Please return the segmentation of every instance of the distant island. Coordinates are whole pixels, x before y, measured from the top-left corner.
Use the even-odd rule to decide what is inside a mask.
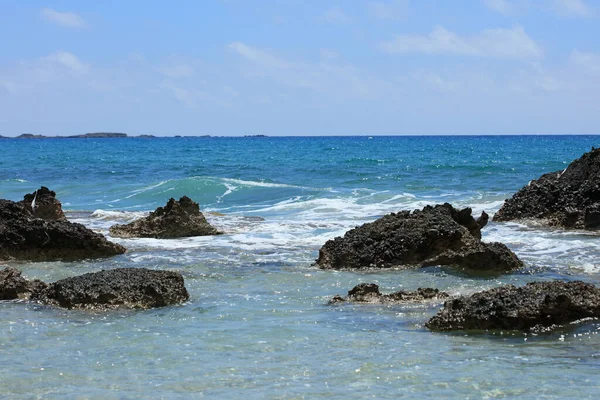
[[[126,138],[130,137],[126,133],[106,132],[95,132],[93,133],[89,133],[76,135],[64,136],[49,136],[38,134],[24,133],[14,138],[18,139],[34,139],[57,138],[65,139],[76,138],[116,138]],[[154,138],[157,136],[144,134],[144,135],[134,136],[132,137],[149,138]],[[0,136],[0,138],[11,139],[8,137]]]
[[[143,134],[135,136],[130,136],[126,133],[110,132],[96,132],[92,133],[64,136],[50,136],[41,134],[27,133],[23,133],[15,137],[0,135],[0,139],[74,139],[72,138],[81,139],[123,138],[157,138],[157,136],[147,134]],[[161,138],[211,138],[211,135],[186,136],[178,135],[173,136],[158,136]],[[243,138],[263,138],[268,137],[267,135],[259,134],[254,135],[244,135]]]

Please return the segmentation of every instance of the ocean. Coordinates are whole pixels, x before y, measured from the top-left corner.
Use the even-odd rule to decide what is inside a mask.
[[[557,279],[580,280],[600,285],[600,242],[598,232],[552,230],[532,224],[490,222],[483,230],[483,240],[504,242],[527,264],[523,270],[494,277],[472,277],[439,267],[377,271],[324,271],[312,266],[322,244],[352,228],[390,213],[445,202],[493,214],[511,194],[544,173],[561,170],[600,142],[600,136],[558,136],[272,137],[225,138],[219,137],[0,140],[0,198],[16,200],[44,185],[55,191],[69,219],[98,231],[128,248],[128,253],[113,258],[75,262],[4,262],[21,269],[26,277],[47,281],[115,267],[142,267],[180,271],[192,298],[185,304],[165,308],[102,313],[63,310],[29,303],[0,302],[0,396],[13,399],[48,398],[138,399],[239,398],[251,399],[446,398],[596,398],[600,392],[600,322],[595,320],[565,327],[550,333],[486,332],[431,333],[423,324],[441,308],[441,303],[390,305],[328,304],[328,300],[362,282],[377,283],[383,293],[431,286],[458,296],[502,285]],[[197,201],[210,223],[226,234],[219,236],[164,240],[111,238],[107,231],[112,224],[129,222],[184,194]]]

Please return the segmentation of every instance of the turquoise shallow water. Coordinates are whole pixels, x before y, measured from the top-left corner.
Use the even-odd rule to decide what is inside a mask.
[[[184,274],[192,300],[180,306],[147,311],[126,311],[104,314],[67,311],[20,303],[0,302],[0,359],[6,367],[0,371],[0,392],[6,398],[240,398],[459,398],[595,398],[600,391],[596,375],[600,366],[600,323],[594,321],[567,327],[555,333],[535,336],[507,332],[442,334],[428,332],[422,325],[442,304],[396,306],[326,305],[332,295],[343,294],[360,282],[378,282],[383,292],[429,286],[465,294],[507,283],[520,284],[534,280],[579,279],[600,285],[600,246],[597,233],[552,231],[533,226],[490,223],[484,230],[484,240],[502,240],[527,263],[525,270],[496,278],[471,278],[441,268],[377,272],[330,272],[311,267],[321,244],[353,227],[390,212],[446,201],[493,213],[515,191],[543,173],[559,170],[600,142],[600,136],[536,136],[458,137],[187,138],[0,140],[0,197],[16,200],[43,184],[56,191],[69,218],[108,235],[109,226],[140,217],[173,197],[187,195],[200,203],[211,223],[227,233],[223,236],[174,240],[114,239],[130,249],[127,254],[109,259],[66,263],[9,263],[22,269],[27,277],[51,280],[102,269],[129,266],[178,270]]]

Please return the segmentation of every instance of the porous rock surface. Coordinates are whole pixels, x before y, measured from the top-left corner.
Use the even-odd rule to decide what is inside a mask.
[[[135,237],[150,238],[158,238],[163,239],[185,237],[213,235],[222,234],[209,224],[204,216],[200,211],[199,205],[186,196],[182,196],[178,201],[172,198],[167,203],[164,207],[159,207],[147,216],[127,224],[122,225],[118,224],[110,227],[109,231],[112,236],[127,238]]]
[[[470,296],[462,296],[445,302],[443,309],[426,323],[427,328],[437,331],[470,330],[545,330],[589,317],[600,317],[600,290],[593,285],[578,281],[567,282],[561,281],[534,282],[522,287],[507,285],[476,293]]]
[[[4,267],[0,272],[0,300],[29,299],[32,293],[43,289],[47,286],[45,283],[39,280],[35,280],[31,281],[27,280],[21,276],[22,272],[16,268],[10,267]]]
[[[123,253],[127,250],[123,246],[108,241],[103,235],[96,233],[82,225],[64,220],[47,220],[34,216],[30,204],[26,204],[0,199],[0,260],[14,259],[36,261],[67,260],[107,257]]]
[[[519,269],[523,264],[511,250],[501,243],[485,243],[481,241],[481,229],[488,222],[488,215],[484,212],[477,220],[472,217],[470,207],[460,210],[447,203],[442,205],[427,206],[422,210],[404,211],[387,215],[375,221],[350,230],[345,235],[328,241],[320,250],[316,265],[324,269],[388,268],[402,266],[420,266],[447,265],[458,266],[468,270],[503,272]]]
[[[344,302],[355,302],[381,304],[397,304],[422,302],[432,300],[440,300],[449,297],[447,293],[431,288],[419,288],[414,291],[400,291],[388,294],[384,294],[380,293],[378,285],[373,283],[361,283],[350,290],[345,298],[338,295],[333,298],[330,302],[332,304]]]
[[[565,170],[548,173],[535,180],[533,180],[507,200],[493,218],[494,221],[531,220],[536,220],[549,226],[577,229],[600,229],[600,149],[593,149],[571,163]]]
[[[71,309],[95,309],[136,308],[146,309],[177,304],[189,300],[189,295],[184,285],[183,276],[178,272],[158,270],[151,270],[143,268],[119,268],[92,273],[87,273],[79,276],[63,279],[49,284],[45,289],[34,292],[31,299],[41,303]]]
[[[33,216],[39,218],[50,221],[68,221],[62,209],[61,202],[56,197],[56,192],[49,190],[47,187],[43,186],[41,188],[32,193],[26,194],[23,200],[17,202],[32,211]]]

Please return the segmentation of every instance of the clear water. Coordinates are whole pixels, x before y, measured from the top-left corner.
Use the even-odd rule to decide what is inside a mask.
[[[175,240],[115,239],[130,251],[115,258],[68,263],[7,263],[23,270],[25,276],[49,281],[101,269],[132,266],[182,271],[192,298],[184,305],[153,310],[100,313],[61,310],[13,302],[0,302],[0,393],[7,398],[286,398],[596,398],[600,390],[597,376],[600,365],[600,321],[572,325],[553,333],[537,336],[511,332],[431,334],[423,325],[442,304],[394,306],[362,305],[327,305],[328,300],[362,282],[378,282],[383,292],[432,286],[456,294],[466,294],[508,283],[520,285],[535,280],[580,279],[600,286],[600,243],[597,233],[553,231],[530,225],[490,223],[484,230],[484,240],[502,240],[527,263],[525,270],[495,278],[472,278],[441,268],[376,272],[321,271],[311,266],[321,244],[351,228],[390,212],[447,202],[493,213],[515,191],[543,173],[564,169],[567,164],[600,143],[600,136],[500,136],[496,137],[374,137],[82,139],[0,140],[0,197],[15,200],[43,185],[55,190],[69,218],[108,235],[108,227],[143,216],[172,197],[187,195],[199,202],[211,223],[228,234],[221,236]]]

